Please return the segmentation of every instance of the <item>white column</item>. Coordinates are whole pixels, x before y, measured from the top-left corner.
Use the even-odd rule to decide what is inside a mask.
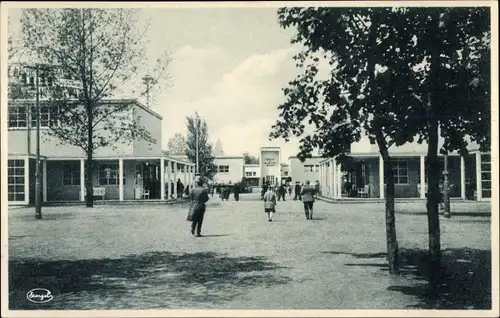
[[[333,197],[334,199],[338,199],[338,195],[337,197],[338,191],[337,192],[338,182],[338,177],[337,164],[336,159],[333,159],[332,162],[332,172],[333,170],[332,178],[333,182],[332,189]]]
[[[330,197],[333,198],[335,197],[334,187],[335,179],[334,181],[335,173],[335,169],[334,160],[332,159],[330,159],[330,172],[329,170],[330,176],[329,174],[330,180]]]
[[[174,162],[174,168],[173,189],[174,198],[177,198],[177,181],[178,163],[176,162]]]
[[[165,200],[165,163],[164,158],[160,158],[160,178],[161,182],[160,189],[160,200]]]
[[[342,171],[340,163],[337,163],[337,164],[335,168],[337,171],[337,185],[338,183],[337,190],[337,196],[340,200],[342,196]]]
[[[25,201],[24,199],[25,204],[29,204],[30,192],[30,176],[29,161],[29,157],[25,157],[24,162],[24,189],[25,197],[24,195]]]
[[[168,187],[167,195],[167,199],[170,199],[172,195],[172,190],[173,192],[171,180],[172,176],[172,161],[169,160],[167,163],[167,189]]]
[[[425,155],[421,155],[420,158],[420,198],[425,198],[425,183],[426,185],[425,178]]]
[[[43,202],[47,202],[47,163],[46,158],[43,162],[43,168],[42,166],[43,172]]]
[[[480,152],[476,152],[476,200],[479,201],[482,199],[482,178],[481,173],[482,175],[481,166],[481,154]]]
[[[185,164],[184,167],[183,180],[184,178],[184,190],[185,192],[188,185],[188,172],[189,166]]]
[[[465,158],[462,156],[460,156],[460,181],[461,197],[464,201],[466,198],[466,188],[465,169]]]
[[[80,196],[80,201],[85,201],[85,161],[86,160],[82,159],[80,161],[80,189],[81,187]]]
[[[123,180],[123,159],[121,158],[119,158],[119,200],[122,201],[123,201],[124,197]]]
[[[379,179],[380,199],[384,199],[385,197],[385,193],[384,171],[384,161],[381,155],[379,157]]]

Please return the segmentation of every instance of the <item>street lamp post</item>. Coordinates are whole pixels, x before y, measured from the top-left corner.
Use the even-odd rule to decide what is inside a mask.
[[[196,173],[199,177],[199,127],[200,121],[198,117],[197,116],[196,123]]]
[[[36,180],[35,187],[35,219],[42,219],[41,198],[41,178],[40,155],[40,107],[39,94],[40,96],[39,87],[39,67],[38,63],[35,67],[36,89],[36,172],[35,176]]]

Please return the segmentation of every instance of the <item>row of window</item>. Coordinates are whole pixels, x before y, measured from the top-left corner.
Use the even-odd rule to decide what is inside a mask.
[[[28,113],[28,107],[24,106],[8,106],[8,128],[26,128],[29,121],[30,127],[36,127],[36,119],[37,113],[35,107],[32,107],[29,116]],[[44,128],[48,128],[51,123],[51,117],[55,117],[51,111],[49,107],[43,106],[40,109],[40,127]]]
[[[245,174],[246,177],[256,177],[257,174],[256,171],[246,171]]]
[[[319,172],[319,165],[304,165],[304,172],[306,173]]]
[[[220,165],[219,167],[218,165],[217,172],[222,173],[229,173],[229,165]]]

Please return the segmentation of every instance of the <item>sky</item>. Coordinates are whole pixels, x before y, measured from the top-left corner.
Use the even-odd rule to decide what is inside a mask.
[[[168,139],[177,133],[187,134],[186,117],[198,113],[208,124],[210,139],[214,143],[220,138],[225,155],[237,156],[245,152],[258,156],[260,146],[281,146],[283,160],[298,153],[299,140],[293,139],[287,143],[283,140],[269,141],[269,134],[278,117],[278,105],[285,100],[282,90],[297,73],[293,56],[301,48],[289,43],[294,31],[281,29],[277,21],[276,8],[143,8],[138,15],[142,21],[150,20],[149,30],[146,36],[148,41],[147,50],[148,57],[155,58],[167,50],[172,60],[167,70],[171,79],[164,88],[154,93],[155,99],[151,107],[163,117],[162,138],[163,149],[166,149]],[[20,16],[20,10],[9,10],[14,27]]]
[[[272,126],[278,117],[277,106],[285,99],[281,90],[297,73],[293,56],[298,49],[289,43],[293,33],[279,27],[275,8],[202,8],[198,9],[164,9],[144,10],[143,15],[151,19],[150,29],[155,30],[151,37],[151,49],[160,51],[166,48],[171,52],[172,61],[170,65],[171,86],[156,97],[154,109],[163,116],[164,145],[175,133],[186,133],[185,117],[197,112],[207,121],[210,137],[214,144],[220,138],[225,155],[236,156],[246,151],[257,156],[261,146],[275,145],[282,147],[283,159],[296,154],[298,150],[297,140],[286,144],[283,140],[270,142],[268,137]]]

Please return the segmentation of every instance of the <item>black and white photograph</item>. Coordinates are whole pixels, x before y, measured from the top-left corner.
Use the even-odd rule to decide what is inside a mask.
[[[498,112],[498,3],[494,1],[347,1],[301,2],[279,1],[247,2],[5,2],[1,3],[1,131],[2,317],[108,316],[263,317],[345,316],[370,317],[499,317]]]

